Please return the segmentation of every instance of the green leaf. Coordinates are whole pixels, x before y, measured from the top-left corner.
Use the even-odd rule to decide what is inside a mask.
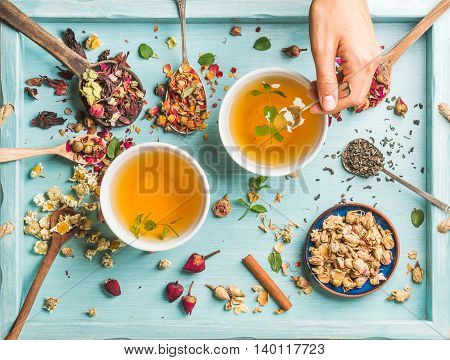
[[[255,129],[255,135],[258,136],[263,136],[267,135],[271,133],[271,129],[270,126],[266,125],[262,126],[256,126]]]
[[[262,83],[263,86],[266,91],[270,91],[271,89],[271,85],[267,84],[269,83],[263,82]]]
[[[278,131],[278,130],[272,128],[272,134],[275,139],[279,142],[281,142],[285,139],[284,138]]]
[[[144,43],[142,43],[139,47],[139,52],[140,56],[144,59],[156,58],[157,57],[152,48],[148,45]]]
[[[237,203],[244,206],[248,208],[250,207],[248,203],[244,200],[241,198],[240,197],[237,201]]]
[[[185,98],[194,92],[197,87],[197,82],[194,82],[193,84],[188,87],[184,89],[181,95],[183,99]]]
[[[276,94],[283,97],[284,98],[286,98],[286,96],[282,91],[278,90],[273,90],[272,93]]]
[[[135,225],[140,225],[142,223],[142,219],[144,214],[138,214],[135,219]]]
[[[419,209],[414,209],[411,214],[411,221],[413,225],[417,228],[419,228],[422,224],[424,222],[425,216],[423,210]]]
[[[139,238],[140,234],[140,227],[136,225],[133,225],[130,229],[130,230],[136,238]]]
[[[250,209],[252,211],[258,213],[266,213],[267,211],[267,209],[262,205],[258,204],[254,204]]]
[[[211,53],[206,53],[204,54],[203,54],[199,57],[198,62],[201,65],[206,67],[211,65],[214,64],[215,60],[215,55]]]
[[[152,220],[146,220],[144,224],[144,227],[146,231],[150,231],[155,229],[157,226],[157,224]]]
[[[257,96],[265,94],[261,91],[257,90],[253,90],[249,93],[253,96]]]
[[[278,252],[274,251],[272,251],[269,255],[268,257],[268,261],[273,271],[277,273],[281,270],[282,264],[282,260],[281,256]]]
[[[273,124],[278,113],[277,108],[274,106],[265,106],[263,110],[263,113],[264,117],[269,117],[270,124]]]
[[[270,40],[266,37],[261,37],[255,41],[253,48],[259,51],[265,51],[271,48],[271,44]]]
[[[258,179],[257,177],[256,181],[259,187],[267,181],[268,177],[266,176],[258,176]]]
[[[166,224],[163,228],[161,237],[163,241],[167,236],[168,232],[168,228],[169,229],[167,225]]]
[[[118,155],[118,151],[120,148],[120,142],[115,136],[109,143],[107,147],[107,157],[112,160],[113,159]]]

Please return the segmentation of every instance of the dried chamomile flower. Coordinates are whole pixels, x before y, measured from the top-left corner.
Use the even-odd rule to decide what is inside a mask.
[[[61,235],[63,235],[67,233],[72,229],[72,225],[70,223],[70,219],[65,219],[58,221],[58,222],[51,230],[50,228],[50,232],[55,232]]]
[[[85,253],[85,257],[91,261],[94,256],[96,255],[97,251],[98,250],[94,249],[89,248],[87,249],[86,249]]]
[[[93,225],[93,219],[88,217],[83,217],[80,222],[79,228],[82,230],[91,230]]]
[[[412,271],[412,279],[414,283],[420,284],[423,280],[424,272],[425,272],[423,268],[421,268],[419,262],[417,261]]]
[[[90,191],[88,184],[84,182],[80,182],[75,185],[72,186],[72,188],[75,192],[79,199],[82,199],[91,192]]]
[[[110,242],[109,250],[113,253],[122,248],[126,246],[126,245],[123,241],[119,239],[115,239]]]
[[[42,176],[43,167],[41,163],[39,163],[34,166],[33,167],[30,172],[30,177],[33,179],[37,178]]]
[[[100,240],[102,237],[101,232],[95,232],[97,233],[92,233],[87,237],[86,241],[88,244],[97,245],[97,244]]]
[[[43,308],[50,312],[51,312],[56,309],[57,306],[59,302],[59,299],[54,297],[48,297],[50,298],[46,298],[44,302]]]
[[[79,164],[75,166],[74,165],[74,170],[73,175],[69,180],[73,182],[78,182],[86,180],[87,176],[87,172],[85,167],[86,166]]]
[[[68,194],[69,195],[61,194],[60,198],[60,202],[64,205],[71,208],[76,208],[78,204],[78,202],[72,195]]]
[[[25,224],[29,224],[29,223],[37,221],[37,213],[36,211],[28,210],[26,215],[25,215],[23,219]]]
[[[50,231],[49,229],[41,228],[41,229],[37,235],[38,238],[42,240],[46,241],[50,240]]]
[[[93,316],[94,318],[97,314],[97,312],[95,308],[91,308],[93,309],[88,309],[86,312],[87,315],[92,318]]]
[[[0,238],[1,238],[12,233],[13,232],[15,228],[13,224],[9,221],[1,225],[0,226]]]
[[[98,209],[98,202],[95,202],[91,203],[83,203],[82,206],[85,210],[90,211],[94,211]]]
[[[415,250],[411,250],[413,251],[408,252],[408,258],[412,260],[418,259],[417,258],[417,251]]]
[[[41,228],[50,230],[50,217],[49,215],[45,215],[39,219],[39,224]]]
[[[38,194],[33,197],[33,201],[36,205],[37,206],[42,207],[46,200],[45,199],[44,194],[40,193],[41,194]]]
[[[36,254],[42,255],[46,255],[48,250],[48,242],[46,241],[39,240],[35,242],[34,249],[33,249]]]
[[[97,251],[105,251],[109,249],[110,245],[110,241],[104,238],[102,238],[98,241],[97,246]]]
[[[60,250],[60,254],[64,257],[74,257],[74,252],[73,248],[69,247],[65,247]]]
[[[30,235],[37,235],[41,229],[38,222],[36,221],[31,221],[25,226],[24,231],[24,233]]]
[[[165,270],[171,267],[172,263],[167,259],[161,259],[158,264],[158,269],[161,270]]]
[[[396,290],[392,291],[390,296],[386,298],[386,300],[391,301],[395,300],[395,302],[400,303],[402,303],[409,299],[411,295],[411,290],[409,286],[407,286],[409,285],[405,286],[404,290]]]
[[[59,203],[58,201],[48,200],[42,204],[42,209],[40,209],[44,212],[50,212],[55,210],[59,208]]]
[[[110,268],[114,267],[114,261],[112,257],[107,253],[105,253],[102,258],[102,266],[106,268]]]
[[[60,199],[61,193],[59,187],[55,186],[53,186],[47,190],[47,195],[49,199],[50,200],[54,201],[58,201]]]
[[[85,45],[86,49],[90,50],[94,50],[100,47],[101,43],[101,41],[99,37],[95,34],[91,34],[87,39],[85,42]]]

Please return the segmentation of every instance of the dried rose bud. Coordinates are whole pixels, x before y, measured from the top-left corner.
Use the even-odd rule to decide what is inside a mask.
[[[241,27],[237,26],[232,26],[231,31],[230,29],[230,34],[233,36],[242,36]]]
[[[231,211],[231,205],[227,195],[224,196],[224,197],[216,202],[213,207],[213,212],[215,216],[220,217],[224,217],[228,215]]]
[[[402,97],[398,97],[396,100],[394,108],[394,113],[399,116],[405,117],[405,116],[408,111],[408,107],[406,103],[400,98]]]
[[[95,118],[101,118],[104,114],[105,109],[104,109],[103,105],[97,103],[92,105],[89,110],[90,115]]]
[[[163,84],[157,84],[157,85],[154,90],[155,95],[161,98],[165,98],[166,94],[166,86]]]
[[[184,291],[184,287],[176,281],[177,282],[172,282],[168,283],[166,287],[166,291],[167,297],[170,303],[174,302],[176,300],[182,295]]]
[[[188,295],[184,296],[183,296],[181,301],[185,312],[187,315],[191,315],[192,312],[196,304],[197,300],[197,298],[196,297],[191,295],[191,290],[194,282],[192,282],[190,286],[188,291]]]
[[[104,282],[104,287],[107,292],[113,296],[117,296],[121,295],[121,291],[119,282],[115,279],[109,279]]]
[[[204,271],[206,266],[205,265],[205,261],[209,258],[219,253],[220,251],[221,250],[217,250],[217,251],[205,256],[195,253],[191,255],[186,263],[183,268],[183,269],[188,271],[192,273],[198,273]]]
[[[302,51],[307,51],[307,49],[305,48],[300,48],[300,47],[296,45],[292,45],[292,46],[285,48],[282,49],[282,52],[286,55],[292,57],[298,57]]]

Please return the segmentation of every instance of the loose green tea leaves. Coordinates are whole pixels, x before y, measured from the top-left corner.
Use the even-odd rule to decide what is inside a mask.
[[[139,47],[139,53],[142,58],[147,60],[151,58],[155,58],[157,57],[156,53],[154,53],[153,49],[148,45],[144,43],[142,43]]]
[[[341,157],[342,163],[345,169],[354,174],[365,177],[370,177],[378,174],[382,169],[384,165],[384,157],[380,150],[367,140],[360,138],[350,142],[344,150]]]
[[[273,271],[277,273],[281,270],[282,265],[282,261],[281,254],[275,251],[273,251],[269,254],[268,259],[268,261]]]
[[[109,143],[107,147],[107,157],[112,160],[113,159],[117,156],[120,149],[120,142],[115,136]]]
[[[411,214],[411,221],[413,225],[417,228],[418,228],[423,224],[425,217],[423,210],[419,209],[414,209]]]
[[[271,44],[270,40],[266,37],[261,37],[255,41],[253,48],[259,51],[265,51],[271,48]]]
[[[215,63],[215,55],[211,53],[204,53],[199,57],[198,62],[201,66],[203,66],[207,67]]]

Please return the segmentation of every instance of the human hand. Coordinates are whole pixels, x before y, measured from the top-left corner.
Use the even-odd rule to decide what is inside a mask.
[[[336,113],[346,108],[360,105],[368,94],[372,79],[379,62],[380,49],[375,35],[366,0],[313,0],[310,9],[309,19],[311,48],[316,67],[317,80],[311,83],[309,94],[312,98],[320,98],[320,103],[311,108],[311,112],[320,114],[327,113]],[[338,80],[336,74],[335,57],[341,57],[343,71],[343,77],[342,81],[350,84],[352,92],[349,96],[343,99],[338,99]]]

